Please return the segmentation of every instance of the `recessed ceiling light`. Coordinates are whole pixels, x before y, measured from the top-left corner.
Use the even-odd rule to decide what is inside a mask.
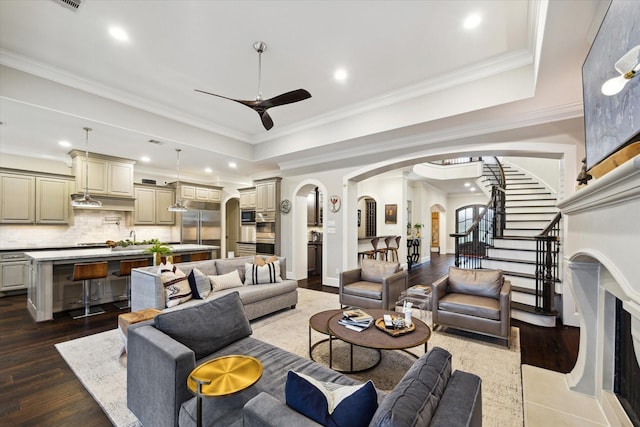
[[[234,162],[229,162],[228,166],[231,168],[236,168],[237,166],[238,165]]]
[[[206,169],[205,167],[205,172],[208,173],[212,173],[213,169],[212,171],[212,168],[208,167]]]
[[[142,156],[140,159],[141,161],[147,163],[148,161],[149,163],[151,159],[147,156]]]
[[[110,28],[109,29],[109,34],[114,38],[117,40],[122,41],[128,41],[129,39],[128,35],[125,30],[119,27],[112,27]]]
[[[470,190],[470,191],[474,192],[472,191],[475,191],[475,187],[471,187]]]
[[[68,141],[64,140],[62,140],[58,142],[59,145],[63,147],[71,147],[72,144]]]
[[[335,71],[334,76],[335,80],[339,81],[341,82],[346,80],[348,76],[348,75],[346,70],[341,68]]]
[[[463,24],[464,28],[468,29],[472,29],[478,27],[482,20],[482,18],[480,15],[476,14],[471,14],[465,19]]]
[[[466,187],[470,187],[471,184],[469,182],[465,182],[464,185]]]

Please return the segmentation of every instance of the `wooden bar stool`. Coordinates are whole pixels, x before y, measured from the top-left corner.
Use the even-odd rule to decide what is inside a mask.
[[[388,252],[387,257],[389,253],[392,255],[391,258],[393,260],[395,256],[395,261],[399,261],[398,250],[400,246],[400,244],[401,236],[396,236],[395,239],[396,245],[395,247],[391,246],[388,248]]]
[[[382,256],[382,260],[388,261],[388,255],[391,249],[390,247],[390,243],[394,236],[389,236],[384,239],[386,247],[377,250]]]
[[[91,290],[91,281],[95,279],[106,279],[108,274],[108,263],[106,262],[88,263],[80,263],[74,265],[73,275],[68,279],[75,282],[82,281],[83,286],[81,302],[85,305],[83,309],[70,311],[70,315],[75,319],[106,313],[100,306],[91,306],[92,299]]]
[[[209,252],[198,252],[200,253],[195,253],[191,254],[190,259],[192,261],[198,261],[207,260],[211,259],[211,253]]]
[[[131,304],[131,283],[130,279],[131,275],[131,269],[136,268],[144,267],[148,266],[148,260],[146,259],[124,260],[120,261],[120,270],[112,273],[115,276],[121,278],[126,278],[126,290],[124,294],[117,297],[122,298],[126,298],[126,300],[119,301],[114,303],[114,307],[115,306],[120,309],[125,309],[130,308]]]
[[[377,247],[378,245],[379,239],[378,237],[371,239],[371,242],[373,249],[364,252],[364,255],[371,259],[376,259],[378,251]]]

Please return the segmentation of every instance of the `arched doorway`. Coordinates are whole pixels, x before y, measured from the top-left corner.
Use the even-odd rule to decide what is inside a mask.
[[[225,237],[223,251],[220,255],[220,258],[226,258],[231,251],[235,256],[237,253],[237,241],[240,240],[240,217],[239,198],[230,198],[225,204]]]
[[[445,211],[444,207],[438,204],[434,204],[436,205],[431,206],[431,252],[440,253],[443,245],[445,241],[442,237],[441,233],[445,233],[446,227],[444,224],[445,215],[442,215]]]
[[[307,278],[322,281],[326,274],[325,267],[326,251],[324,225],[326,194],[326,190],[320,182],[311,180],[301,183],[294,193],[294,199],[292,205],[293,211],[292,232],[294,255],[292,260],[295,277],[298,280]]]

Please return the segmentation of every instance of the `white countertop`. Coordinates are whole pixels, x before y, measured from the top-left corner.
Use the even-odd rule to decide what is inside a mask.
[[[87,258],[113,258],[134,255],[146,255],[151,256],[151,254],[144,252],[146,249],[127,249],[113,250],[110,248],[79,248],[75,249],[52,250],[46,251],[24,252],[25,255],[36,261],[52,261],[69,260]],[[182,245],[170,245],[171,249],[175,253],[195,251],[220,250],[219,246],[188,244]]]

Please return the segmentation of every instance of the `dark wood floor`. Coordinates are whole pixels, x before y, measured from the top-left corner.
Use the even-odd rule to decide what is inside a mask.
[[[104,305],[105,314],[81,320],[74,320],[63,313],[56,315],[54,321],[34,323],[26,310],[26,295],[0,297],[0,426],[111,426],[110,421],[77,379],[54,347],[56,343],[113,329],[117,324],[117,316],[122,312],[111,305]],[[560,372],[569,372],[575,364],[579,339],[579,329],[570,327],[542,328],[515,321],[514,325],[520,327],[522,363],[528,364]],[[429,283],[444,274],[452,263],[452,256],[433,254],[431,261],[412,269],[409,276],[410,284]],[[338,292],[335,287],[322,286],[320,277],[314,277],[300,282],[300,286],[330,292]]]

